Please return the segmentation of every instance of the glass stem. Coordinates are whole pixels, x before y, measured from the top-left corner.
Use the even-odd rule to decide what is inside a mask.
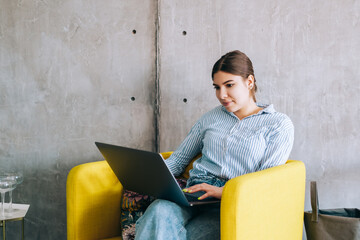
[[[4,216],[5,216],[4,209],[5,196],[5,192],[1,192],[1,215]]]
[[[12,191],[13,190],[9,191],[9,212],[12,212],[13,208],[12,210]]]

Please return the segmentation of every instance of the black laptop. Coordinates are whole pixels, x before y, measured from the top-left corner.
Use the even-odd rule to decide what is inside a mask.
[[[197,192],[192,194],[183,192],[173,175],[168,168],[161,154],[157,153],[140,150],[108,144],[96,142],[96,145],[125,189],[139,193],[153,196],[157,198],[171,201],[184,206],[192,206],[202,204],[210,204],[219,203],[221,200],[214,198],[208,198],[201,200],[196,199],[200,196],[204,194],[204,192]]]

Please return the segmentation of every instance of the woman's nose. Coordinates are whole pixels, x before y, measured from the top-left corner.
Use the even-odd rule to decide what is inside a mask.
[[[220,88],[219,93],[220,100],[221,99],[223,99],[227,97],[228,96],[227,93],[226,89],[222,88]]]

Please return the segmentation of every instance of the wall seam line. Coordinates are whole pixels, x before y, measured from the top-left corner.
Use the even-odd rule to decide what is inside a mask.
[[[160,46],[159,42],[160,34],[160,0],[156,0],[156,9],[155,30],[155,150],[156,152],[160,152],[160,118],[161,114],[160,109],[160,95],[161,97],[160,90],[160,70],[161,66],[160,61]]]

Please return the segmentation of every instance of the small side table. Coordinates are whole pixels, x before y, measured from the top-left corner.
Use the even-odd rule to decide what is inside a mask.
[[[25,204],[12,204],[13,210],[14,211],[10,214],[11,213],[5,213],[5,216],[1,216],[0,214],[0,226],[2,226],[3,230],[3,240],[6,240],[6,222],[13,221],[21,221],[22,229],[21,239],[24,240],[24,219],[27,212],[30,206],[31,205]],[[6,202],[4,206],[6,210],[9,206],[8,202],[7,204]]]

